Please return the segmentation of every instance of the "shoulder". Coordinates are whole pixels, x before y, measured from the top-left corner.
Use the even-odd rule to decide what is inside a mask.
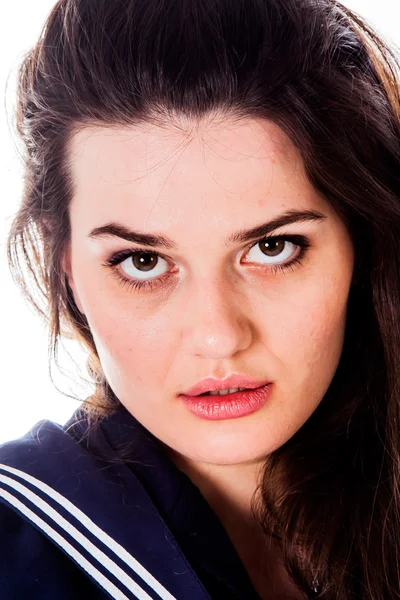
[[[40,420],[24,435],[16,439],[0,444],[0,484],[7,484],[17,490],[22,492],[22,486],[44,487],[38,482],[52,483],[57,481],[57,488],[61,493],[64,488],[74,484],[70,481],[63,483],[66,477],[73,476],[77,473],[91,465],[98,470],[99,462],[85,441],[89,430],[87,420],[82,417],[82,413],[79,408],[65,425],[61,425],[50,420]],[[100,459],[101,448],[96,448]]]
[[[1,600],[55,600],[78,600],[111,597],[126,598],[126,590],[139,591],[141,597],[154,597],[154,593],[167,600],[177,597],[204,600],[209,597],[141,479],[125,460],[115,460],[113,440],[120,442],[132,437],[133,429],[117,417],[109,427],[88,428],[84,419],[61,426],[49,421],[40,421],[25,436],[0,446],[0,578]],[[156,463],[150,460],[148,466],[153,473]]]
[[[85,496],[81,492],[81,488],[94,484],[101,485],[104,479],[101,468],[103,463],[89,452],[84,442],[84,427],[80,432],[75,425],[79,420],[76,412],[73,417],[66,425],[62,426],[50,420],[39,421],[24,435],[17,439],[9,441],[0,445],[0,501],[33,523],[39,522],[39,514],[52,515],[55,508],[65,507],[67,498],[73,501],[78,496]],[[45,529],[41,522],[41,528]]]
[[[66,427],[47,419],[42,419],[32,426],[28,432],[18,438],[0,444],[0,462],[20,463],[23,464],[35,460],[36,455],[45,456],[48,451],[55,452],[59,450],[71,441],[71,437],[66,431]]]
[[[67,559],[66,555],[44,535],[18,513],[5,503],[0,502],[0,533],[1,539],[0,562],[0,587],[2,600],[20,600],[25,597],[31,600],[83,600],[89,598],[96,600],[105,599],[97,587],[82,572],[73,561]]]
[[[24,435],[17,439],[9,441],[0,445],[0,485],[1,495],[8,503],[10,500],[9,493],[11,489],[17,494],[22,494],[26,497],[30,495],[29,490],[33,492],[33,488],[38,487],[37,481],[47,479],[53,473],[60,475],[69,468],[72,457],[82,453],[82,449],[77,444],[65,431],[61,425],[48,420],[42,420],[37,423]]]
[[[61,426],[50,421],[40,421],[24,436],[0,445],[0,534],[1,540],[0,563],[0,585],[2,600],[17,600],[28,597],[32,600],[48,600],[56,598],[60,600],[75,598],[96,598],[97,591],[93,585],[54,543],[48,535],[56,529],[50,523],[47,515],[49,506],[45,507],[43,488],[47,485],[38,478],[47,470],[52,472],[56,461],[59,469],[63,452],[71,442]]]

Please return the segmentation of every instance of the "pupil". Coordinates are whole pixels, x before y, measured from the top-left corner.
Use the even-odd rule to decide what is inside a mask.
[[[140,267],[144,267],[144,271],[150,270],[154,266],[156,262],[156,256],[149,253],[141,253],[143,254],[136,255],[132,257],[132,260],[136,269],[137,267],[140,271]]]
[[[156,256],[152,254],[148,253],[140,253],[131,258],[136,268],[143,267],[145,271],[151,270],[156,263]],[[264,246],[263,250],[267,255],[272,256],[277,256],[284,250],[285,241],[281,239],[272,239],[262,243]]]
[[[263,251],[269,256],[277,256],[283,251],[285,243],[285,241],[281,239],[274,239],[263,242],[264,246]]]

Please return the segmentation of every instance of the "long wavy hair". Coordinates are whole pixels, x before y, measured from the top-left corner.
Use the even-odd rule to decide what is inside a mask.
[[[83,403],[88,416],[95,420],[118,409],[120,404],[105,380],[88,323],[76,306],[60,262],[70,239],[69,204],[75,186],[70,175],[68,147],[71,137],[84,125],[135,125],[142,122],[165,123],[176,114],[198,119],[212,112],[229,116],[265,118],[280,126],[300,151],[311,185],[333,206],[347,226],[354,243],[356,263],[349,299],[344,346],[338,369],[322,402],[301,430],[265,460],[263,483],[253,498],[253,509],[264,531],[282,553],[289,576],[306,597],[312,597],[309,583],[318,580],[318,597],[325,600],[389,600],[400,598],[400,171],[399,61],[397,51],[360,17],[334,0],[60,0],[54,7],[35,46],[23,59],[18,74],[16,128],[25,150],[24,196],[8,237],[8,255],[12,273],[26,295],[49,324],[51,349],[56,359],[58,338],[63,335],[80,339],[89,351],[89,370],[93,377],[94,394]]]

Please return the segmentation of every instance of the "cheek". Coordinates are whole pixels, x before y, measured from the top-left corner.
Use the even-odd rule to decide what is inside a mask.
[[[170,321],[159,315],[144,319],[143,316],[118,305],[114,312],[106,309],[102,311],[93,306],[87,316],[89,324],[103,368],[110,382],[114,380],[123,378],[156,381],[165,370],[165,366],[172,355],[171,349],[175,342],[174,335],[175,328],[170,326]]]
[[[318,282],[314,285],[306,286],[293,295],[290,301],[280,306],[281,316],[280,323],[274,331],[274,344],[275,354],[286,369],[290,369],[291,376],[295,378],[310,378],[316,380],[330,381],[337,367],[342,352],[346,322],[347,304],[349,285],[337,282],[333,281]]]
[[[146,377],[149,370],[159,367],[171,354],[170,349],[174,342],[176,329],[157,303],[152,304],[143,295],[143,301],[134,298],[125,291],[110,283],[110,276],[100,278],[94,267],[85,269],[85,262],[76,261],[74,272],[76,291],[79,297],[101,361],[106,374],[112,372],[120,378],[125,372],[129,377],[138,376],[146,369]]]

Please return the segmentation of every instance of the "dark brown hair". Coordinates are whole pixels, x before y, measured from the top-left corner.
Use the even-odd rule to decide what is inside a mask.
[[[253,505],[267,537],[271,536],[283,552],[288,572],[307,598],[312,579],[318,578],[321,600],[379,600],[400,598],[400,190],[399,63],[396,53],[362,19],[335,0],[209,0],[185,2],[181,0],[60,0],[51,12],[38,42],[24,59],[19,72],[17,130],[26,148],[24,196],[9,236],[9,261],[15,277],[28,297],[49,322],[54,356],[60,334],[78,337],[90,351],[90,371],[94,376],[95,394],[83,404],[92,418],[115,411],[120,403],[105,381],[88,324],[76,306],[60,262],[70,237],[68,206],[74,189],[69,168],[68,141],[79,128],[88,125],[134,125],[144,122],[169,123],[176,114],[198,119],[209,114],[266,118],[281,127],[300,151],[312,186],[337,210],[351,232],[356,254],[355,276],[350,293],[344,346],[340,363],[325,398],[304,426],[287,442],[265,460],[265,478]]]

